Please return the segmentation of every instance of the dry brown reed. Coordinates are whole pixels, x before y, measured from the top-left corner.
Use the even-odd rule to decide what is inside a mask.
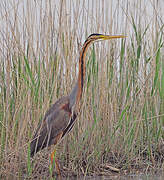
[[[135,170],[144,171],[151,169],[157,169],[162,167],[164,150],[164,72],[163,27],[162,1],[103,1],[99,0],[89,1],[36,1],[12,1],[8,0],[0,3],[0,47],[0,148],[0,177],[15,178],[50,178],[52,174],[49,168],[48,155],[50,151],[44,150],[36,155],[33,161],[28,157],[29,151],[28,147],[31,138],[39,122],[43,117],[45,112],[59,97],[69,94],[77,78],[79,50],[86,37],[91,33],[118,34],[127,34],[126,40],[120,40],[98,43],[91,47],[87,56],[87,76],[80,115],[72,132],[62,142],[58,147],[57,156],[60,160],[66,175],[106,174],[110,176],[111,172],[108,165],[118,168],[123,173]]]

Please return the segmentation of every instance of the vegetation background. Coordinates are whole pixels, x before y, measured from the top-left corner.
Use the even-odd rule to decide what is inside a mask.
[[[155,170],[164,168],[164,46],[163,42],[164,26],[164,2],[160,0],[110,0],[86,0],[82,1],[64,0],[59,1],[27,0],[1,0],[0,5],[0,168],[0,177],[15,178],[47,178],[52,176],[52,171],[49,167],[49,154],[51,150],[44,150],[37,154],[32,162],[29,156],[29,144],[39,122],[50,105],[63,95],[68,95],[77,80],[79,51],[86,37],[92,33],[115,34],[124,34],[128,36],[125,40],[118,39],[94,44],[88,51],[86,65],[87,76],[83,95],[81,112],[71,133],[58,146],[57,157],[60,161],[64,171],[71,175],[78,174],[111,175],[111,167],[115,167],[121,173]]]

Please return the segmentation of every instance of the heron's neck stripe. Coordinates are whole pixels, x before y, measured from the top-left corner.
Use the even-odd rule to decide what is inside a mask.
[[[85,69],[85,58],[84,60],[85,57],[87,48],[91,42],[91,40],[90,40],[86,42],[85,43],[84,47],[82,51],[80,64],[81,68],[81,73],[80,71],[81,75],[81,81],[80,79],[81,83],[81,91],[82,91],[84,84]]]

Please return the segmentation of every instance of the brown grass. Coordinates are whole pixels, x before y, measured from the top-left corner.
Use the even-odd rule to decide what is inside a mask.
[[[21,2],[1,1],[0,6],[0,18],[1,22],[0,27],[0,96],[0,178],[41,178],[46,179],[52,176],[49,166],[49,154],[51,150],[43,150],[30,161],[28,146],[39,121],[43,118],[45,111],[60,97],[68,94],[75,83],[78,71],[78,62],[79,50],[86,37],[91,33],[124,34],[128,36],[125,40],[115,40],[108,42],[98,43],[91,47],[87,56],[87,75],[86,86],[83,96],[81,111],[74,128],[58,147],[57,155],[65,175],[108,175],[113,174],[109,165],[119,169],[120,174],[139,171],[157,170],[161,168],[164,160],[164,128],[164,67],[162,10],[161,9],[163,2],[153,3],[149,0],[147,5],[143,1],[122,3],[111,1],[88,1],[84,3],[80,1],[61,1],[57,3],[53,1],[46,2],[29,0],[25,3]],[[152,14],[146,9],[146,5],[152,9]],[[111,7],[109,12],[107,6]]]

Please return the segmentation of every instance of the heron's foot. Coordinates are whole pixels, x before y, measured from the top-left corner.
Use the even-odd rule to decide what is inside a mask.
[[[58,160],[57,161],[57,157],[56,159],[53,152],[51,155],[51,158],[50,171],[53,177],[54,176],[56,175],[60,177],[64,174],[63,173],[61,170],[60,164]]]
[[[58,175],[61,175],[60,167],[59,163],[57,159],[54,159],[53,163],[51,160],[50,169],[52,171],[54,171],[55,170]]]
[[[66,175],[63,168],[62,169],[61,165],[56,157],[55,158],[56,153],[56,149],[53,149],[55,150],[51,153],[50,160],[51,164],[50,165],[50,171],[52,176],[58,176],[59,180],[60,178],[61,177],[65,177]]]
[[[57,179],[61,180],[62,178],[67,176],[66,172],[65,171],[62,167],[60,163],[57,161],[58,162],[54,164],[56,165],[53,166],[52,174],[51,174],[53,178],[55,177]]]
[[[59,172],[56,168],[55,166],[54,169],[52,173],[52,176],[55,177],[59,178],[59,179],[63,177],[66,177],[67,175],[63,168],[60,167]]]

